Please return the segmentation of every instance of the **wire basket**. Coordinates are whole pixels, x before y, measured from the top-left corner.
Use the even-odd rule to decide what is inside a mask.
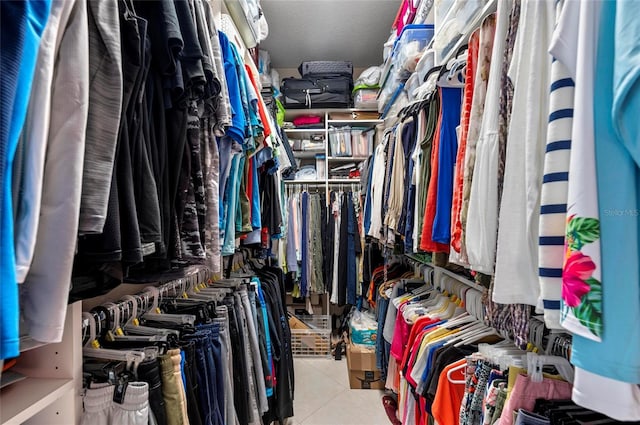
[[[316,315],[314,316],[308,316],[301,318],[305,324],[309,327],[308,329],[292,328],[291,333],[292,352],[294,357],[331,357],[331,323],[330,316],[324,315]]]

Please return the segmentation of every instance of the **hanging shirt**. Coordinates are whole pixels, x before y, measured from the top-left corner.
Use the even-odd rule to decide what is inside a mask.
[[[45,342],[59,342],[62,338],[76,245],[81,196],[86,127],[89,104],[89,72],[87,7],[84,1],[76,1],[71,4],[65,1],[56,6],[65,10],[67,19],[62,22],[57,39],[57,55],[53,81],[47,147],[43,178],[43,194],[33,260],[22,289],[24,314],[29,326],[30,334],[34,339]]]
[[[434,218],[432,236],[433,242],[449,245],[450,241],[451,219],[451,209],[455,160],[457,149],[457,141],[456,128],[460,122],[461,99],[462,93],[461,88],[442,87],[441,91],[442,97],[442,117],[441,124],[438,163],[437,197],[436,210]]]
[[[585,40],[584,48],[594,45],[586,43],[597,38],[593,100],[595,129],[595,149],[602,256],[602,286],[598,285],[589,274],[594,270],[583,260],[572,281],[602,292],[603,330],[600,343],[576,334],[573,339],[571,361],[577,367],[573,398],[582,404],[620,420],[640,420],[640,414],[640,310],[640,271],[638,267],[640,252],[640,223],[638,219],[640,208],[640,149],[637,141],[640,104],[637,87],[638,79],[638,47],[640,43],[640,26],[636,18],[640,12],[639,4],[633,1],[581,3],[580,41]],[[574,243],[587,243],[598,235],[596,227],[584,220],[572,233]],[[597,299],[584,306],[581,312],[592,312],[585,318],[590,318],[597,309]],[[593,397],[597,389],[601,397]]]
[[[504,304],[517,303],[537,305],[539,293],[537,246],[540,199],[540,183],[542,179],[544,148],[548,115],[548,91],[551,59],[547,51],[555,20],[555,8],[552,2],[525,0],[522,4],[520,26],[517,36],[513,59],[509,74],[515,86],[512,115],[509,129],[502,201],[499,216],[499,228],[493,301]],[[530,78],[535,71],[537,78]]]
[[[332,288],[330,302],[337,305],[339,301],[339,281],[338,283],[339,275],[340,242],[341,214],[340,215],[342,194],[337,192],[331,207],[331,212],[334,216],[334,230],[333,228],[334,235],[333,242],[334,240],[333,255],[334,253],[333,261],[332,280]]]
[[[88,2],[89,44],[89,61],[91,80],[88,123],[87,124],[86,144],[83,172],[83,183],[79,233],[102,233],[106,219],[111,181],[116,150],[117,134],[119,126],[123,93],[121,45],[118,5],[116,0],[101,2]]]
[[[33,260],[40,215],[45,164],[53,101],[60,101],[59,97],[64,95],[58,89],[57,98],[52,99],[54,92],[54,73],[60,47],[58,40],[63,38],[73,7],[73,3],[65,4],[53,3],[51,9],[50,17],[43,32],[37,56],[36,71],[33,76],[31,94],[27,114],[21,136],[20,148],[21,158],[16,158],[15,167],[20,170],[14,181],[14,192],[18,194],[15,207],[17,212],[15,227],[16,241],[15,248],[17,281],[23,283]],[[115,17],[117,33],[119,44],[119,22],[117,4],[115,5]],[[109,132],[101,135],[107,137],[114,128],[117,136],[117,127],[111,122]],[[111,181],[112,159],[109,165],[109,186]],[[120,104],[115,109],[119,124]],[[96,199],[96,204],[102,203],[103,199]],[[108,115],[103,119],[109,124]],[[113,91],[118,94],[117,84]],[[112,145],[115,149],[115,135]],[[105,217],[107,196],[105,200]],[[94,174],[99,171],[94,169]],[[120,100],[122,94],[120,89]]]
[[[295,234],[295,230],[297,226],[297,214],[295,213],[296,203],[293,196],[288,199],[288,206],[287,210],[288,214],[287,228],[286,249],[286,256],[287,272],[298,272],[298,266],[296,250],[297,250]]]
[[[551,79],[549,107],[549,118],[544,166],[544,175],[569,172],[574,101],[574,80],[578,46],[576,36],[579,19],[579,6],[577,2],[565,1],[562,9],[549,51],[554,59],[551,66]],[[570,183],[566,180],[544,181],[541,190],[541,206],[540,210],[538,258],[539,262],[540,294],[546,326],[553,329],[560,329],[560,306],[562,283],[562,269],[565,257],[564,248],[567,211],[568,187]]]
[[[454,252],[459,253],[461,249],[461,244],[462,224],[460,220],[460,211],[462,206],[462,202],[464,183],[464,177],[466,148],[468,137],[469,125],[475,82],[475,78],[477,66],[479,42],[479,30],[475,30],[469,39],[467,55],[467,63],[465,73],[465,83],[460,125],[461,129],[456,160],[456,166],[454,180],[454,188],[452,206],[451,246]]]
[[[368,235],[378,239],[380,238],[382,227],[382,209],[383,199],[386,157],[385,154],[385,146],[388,142],[389,137],[389,133],[385,133],[385,140],[376,147],[373,166],[371,182],[371,195],[372,199],[371,214],[371,221]]]
[[[433,146],[430,161],[431,165],[430,170],[430,177],[425,208],[420,247],[422,251],[441,252],[447,252],[449,245],[439,244],[432,240],[433,222],[435,218],[437,201],[438,173],[439,170],[438,165],[441,127],[443,112],[441,107],[440,112],[436,126],[436,129],[433,138]],[[438,93],[438,97],[442,98],[441,93],[439,88]]]
[[[581,15],[582,5],[569,1],[566,6],[570,9],[573,20],[567,24],[562,32],[559,49],[566,58],[567,68],[576,83],[569,171],[566,220],[566,230],[564,244],[562,284],[562,310],[560,316],[560,325],[575,334],[600,341],[603,328],[602,295],[602,271],[598,198],[596,171],[593,106],[594,102],[594,76],[597,36],[595,32],[581,35],[576,17]],[[566,169],[564,175],[558,172],[545,175],[545,180],[549,180],[548,176],[566,176]],[[588,237],[583,232],[586,226],[594,234]],[[597,15],[588,17],[592,23],[597,22]],[[584,272],[589,274],[589,287],[584,282],[587,278]],[[587,8],[584,13],[599,13],[591,11]],[[566,177],[552,179],[566,181]]]
[[[416,189],[417,178],[416,177],[416,167],[418,167],[419,155],[416,155],[416,148],[419,144],[418,142],[424,135],[426,125],[425,120],[424,111],[421,111],[416,117],[415,122],[410,131],[410,143],[407,155],[409,163],[405,180],[406,189],[405,198],[405,204],[403,207],[404,221],[402,231],[404,238],[404,250],[407,254],[413,252],[413,234],[415,217],[414,216],[415,209]]]
[[[238,77],[235,61],[235,57],[230,43],[226,35],[222,32],[218,30],[218,35],[224,66],[224,71],[227,83],[227,87],[229,94],[229,100],[231,107],[232,115],[231,124],[226,130],[226,134],[233,138],[237,143],[244,144],[246,119],[240,91],[240,83]]]
[[[26,1],[24,2],[2,2],[0,8],[1,24],[0,28],[3,58],[0,64],[2,79],[0,96],[2,104],[0,113],[2,117],[0,148],[0,229],[0,285],[2,285],[2,296],[0,300],[0,360],[19,356],[19,325],[18,288],[16,281],[16,270],[14,250],[13,211],[11,196],[12,186],[12,164],[18,141],[24,122],[36,63],[38,46],[50,13],[51,1]]]
[[[375,153],[371,155],[367,161],[367,175],[366,194],[364,210],[364,233],[368,235],[371,225],[372,196],[372,183],[373,171],[375,163]]]
[[[487,92],[483,119],[476,150],[476,162],[473,171],[467,216],[466,226],[463,230],[468,262],[472,269],[487,274],[492,274],[494,270],[498,227],[498,203],[499,143],[498,139],[501,75],[508,28],[510,2],[500,1],[498,5],[498,11],[494,21],[495,34],[493,44],[493,49],[487,85]]]
[[[468,226],[472,232],[477,232],[475,237],[468,237],[470,243],[482,243],[482,236],[477,234],[482,233],[482,229],[478,229],[479,223],[473,222],[479,212],[472,210],[474,216],[468,224],[469,208],[473,187],[474,174],[476,167],[476,152],[485,118],[497,116],[497,110],[487,109],[485,102],[488,96],[495,96],[495,92],[488,95],[488,81],[493,63],[492,53],[496,31],[496,21],[495,16],[491,15],[484,20],[479,33],[479,42],[476,74],[474,80],[474,90],[469,122],[467,145],[465,150],[462,201],[460,211],[460,257],[463,262],[468,262],[466,245]],[[483,189],[488,183],[484,181],[477,182]],[[496,103],[490,103],[489,106],[496,105]],[[483,211],[486,211],[483,204]]]
[[[392,231],[397,230],[402,210],[402,206],[404,199],[404,184],[403,180],[405,173],[405,158],[403,150],[403,142],[402,137],[404,125],[409,125],[403,122],[398,125],[395,131],[394,136],[393,150],[390,157],[392,162],[390,173],[390,178],[388,186],[388,207],[385,218],[385,224]]]
[[[431,176],[431,165],[433,141],[438,125],[440,109],[439,96],[433,95],[429,100],[426,110],[426,127],[424,136],[420,142],[420,174],[416,177],[420,180],[417,187],[416,200],[414,240],[414,252],[421,250],[420,246],[424,227],[424,220],[427,201],[427,194]]]
[[[222,50],[220,41],[216,27],[211,4],[207,0],[204,3],[205,14],[208,25],[208,31],[213,63],[216,69],[216,75],[220,84],[220,92],[217,101],[215,112],[215,116],[216,120],[214,130],[217,137],[224,135],[228,126],[232,125],[232,111],[230,103],[230,96],[228,86],[226,79],[226,72]]]
[[[207,258],[207,265],[214,274],[220,273],[221,267],[220,234],[219,208],[220,210],[219,187],[220,161],[217,142],[216,142],[213,129],[214,125],[212,118],[207,117],[202,119],[200,137],[203,150],[206,198],[207,202],[205,224],[205,238],[204,242]]]
[[[301,260],[302,260],[300,284],[301,297],[306,297],[309,295],[310,283],[310,276],[312,272],[310,269],[310,260],[309,256],[311,256],[309,238],[309,221],[310,217],[309,208],[309,195],[306,191],[301,194],[301,214],[302,218],[301,225],[302,243],[301,247],[302,253]]]

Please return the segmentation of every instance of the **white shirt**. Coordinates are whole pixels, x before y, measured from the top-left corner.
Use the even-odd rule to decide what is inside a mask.
[[[417,137],[415,148],[411,155],[414,162],[413,172],[411,177],[411,181],[415,186],[415,198],[413,219],[412,228],[412,252],[418,252],[419,240],[419,226],[418,226],[420,206],[418,200],[421,189],[421,185],[424,183],[420,177],[422,174],[422,155],[421,143],[425,136],[426,132],[426,113],[423,108],[418,116]]]
[[[562,8],[549,50],[551,56],[557,60],[551,65],[551,84],[549,106],[549,116],[563,114],[549,121],[544,163],[544,175],[550,175],[569,172],[573,115],[563,112],[574,111],[574,83],[577,42],[574,35],[578,26],[579,10],[575,10],[577,2],[565,1]],[[541,206],[539,228],[538,264],[539,268],[540,294],[539,306],[543,307],[545,323],[548,328],[560,329],[560,306],[562,283],[562,271],[564,260],[564,244],[568,190],[568,178],[551,181],[543,182],[541,189]]]
[[[51,93],[50,121],[47,134],[48,142],[44,167],[40,220],[37,232],[33,260],[22,289],[23,310],[32,338],[45,342],[59,342],[62,337],[76,244],[82,183],[85,137],[88,112],[89,87],[88,28],[86,1],[56,0],[51,9],[60,19],[56,40],[55,68]]]
[[[371,209],[371,221],[368,235],[377,239],[381,239],[381,232],[383,223],[382,212],[384,185],[386,166],[386,161],[385,148],[389,135],[387,134],[383,143],[381,143],[376,147],[375,152],[374,167],[372,172],[371,191],[372,202]]]
[[[575,370],[574,385],[572,395],[572,399],[576,404],[606,415],[614,419],[621,421],[640,421],[640,386],[630,383],[615,380],[597,375],[576,366]]]
[[[501,82],[504,53],[509,25],[511,2],[507,0],[500,0],[498,5],[495,36],[486,91],[485,105],[479,137],[476,148],[476,161],[473,173],[467,216],[467,224],[465,234],[465,243],[468,263],[471,269],[487,274],[493,274],[494,269],[498,220],[498,193],[499,113]],[[482,69],[479,64],[478,70]]]
[[[596,173],[594,127],[594,85],[600,9],[598,2],[593,4],[576,1],[568,1],[564,7],[572,7],[572,14],[580,17],[579,24],[573,22],[566,26],[560,38],[559,53],[568,58],[569,70],[575,82],[575,101],[568,189],[567,216],[599,218]],[[598,341],[602,340],[585,326],[574,315],[572,309],[563,303],[560,324],[566,329],[575,334]],[[600,238],[591,243],[583,245],[581,251],[584,255],[589,256],[595,265],[592,277],[601,282]]]
[[[33,258],[39,224],[45,160],[49,133],[54,73],[54,68],[60,43],[57,39],[64,31],[74,4],[57,1],[52,3],[51,12],[41,39],[26,119],[24,125],[20,143],[23,145],[24,155],[23,173],[20,185],[15,226],[15,246],[17,281],[20,283],[24,282]]]
[[[551,58],[547,51],[555,22],[555,2],[531,0],[522,0],[521,15],[509,76],[515,85],[512,112],[507,143],[503,194],[499,216],[499,228],[493,301],[505,304],[514,303],[536,305],[539,297],[538,264],[538,230],[540,199],[540,184],[542,180],[544,149],[547,128],[549,87]]]

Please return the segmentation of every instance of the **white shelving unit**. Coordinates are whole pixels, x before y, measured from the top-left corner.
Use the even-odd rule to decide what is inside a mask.
[[[317,115],[322,117],[323,127],[315,129],[304,129],[290,128],[284,129],[289,139],[296,139],[319,135],[324,136],[324,151],[315,151],[293,150],[294,156],[304,164],[312,164],[317,155],[322,155],[324,160],[324,172],[325,178],[317,179],[283,180],[286,187],[310,186],[316,189],[322,188],[328,194],[332,188],[348,190],[351,185],[360,185],[360,179],[338,178],[331,178],[329,174],[330,167],[347,164],[351,162],[359,164],[366,160],[368,156],[356,156],[340,157],[330,155],[329,138],[329,130],[333,127],[341,127],[348,126],[362,128],[373,127],[385,121],[378,119],[331,119],[332,114],[341,113],[349,113],[354,114],[364,112],[378,113],[374,110],[350,109],[290,109],[285,112],[285,121],[291,122],[295,117],[306,115]],[[330,307],[328,294],[312,294],[312,300],[317,300],[317,304],[322,306],[322,315],[329,315]],[[293,304],[289,299],[288,304],[290,309],[304,306],[301,304]],[[328,320],[328,317],[321,320]]]
[[[29,343],[22,346],[22,351],[17,364],[12,370],[28,378],[10,385],[0,390],[0,424],[5,425],[27,424],[32,425],[71,425],[79,423],[82,410],[82,368],[81,301],[68,306],[62,342],[53,344],[39,344]]]
[[[323,185],[328,193],[331,186],[340,185],[359,184],[359,179],[339,178],[331,178],[328,171],[333,165],[337,166],[352,162],[358,164],[366,160],[368,156],[330,156],[329,137],[329,130],[334,127],[340,127],[349,126],[359,128],[366,128],[373,127],[385,121],[376,118],[356,119],[332,119],[332,114],[338,114],[350,113],[354,115],[364,112],[378,113],[374,110],[366,110],[350,108],[344,109],[290,109],[285,112],[285,121],[291,122],[295,117],[306,115],[317,115],[323,118],[323,127],[315,129],[306,129],[288,128],[284,130],[289,139],[296,139],[314,135],[322,135],[324,139],[324,151],[315,151],[293,150],[294,156],[307,164],[318,155],[323,155],[325,166],[324,173],[325,179],[284,180],[286,185]]]

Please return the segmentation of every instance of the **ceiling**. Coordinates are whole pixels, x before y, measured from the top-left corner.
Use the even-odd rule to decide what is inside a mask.
[[[317,60],[344,60],[353,62],[354,68],[363,68],[382,64],[383,43],[388,39],[393,21],[399,8],[400,0],[261,0],[261,6],[269,27],[269,36],[260,44],[260,48],[269,51],[272,67],[279,69],[286,68],[297,68],[302,61]]]

